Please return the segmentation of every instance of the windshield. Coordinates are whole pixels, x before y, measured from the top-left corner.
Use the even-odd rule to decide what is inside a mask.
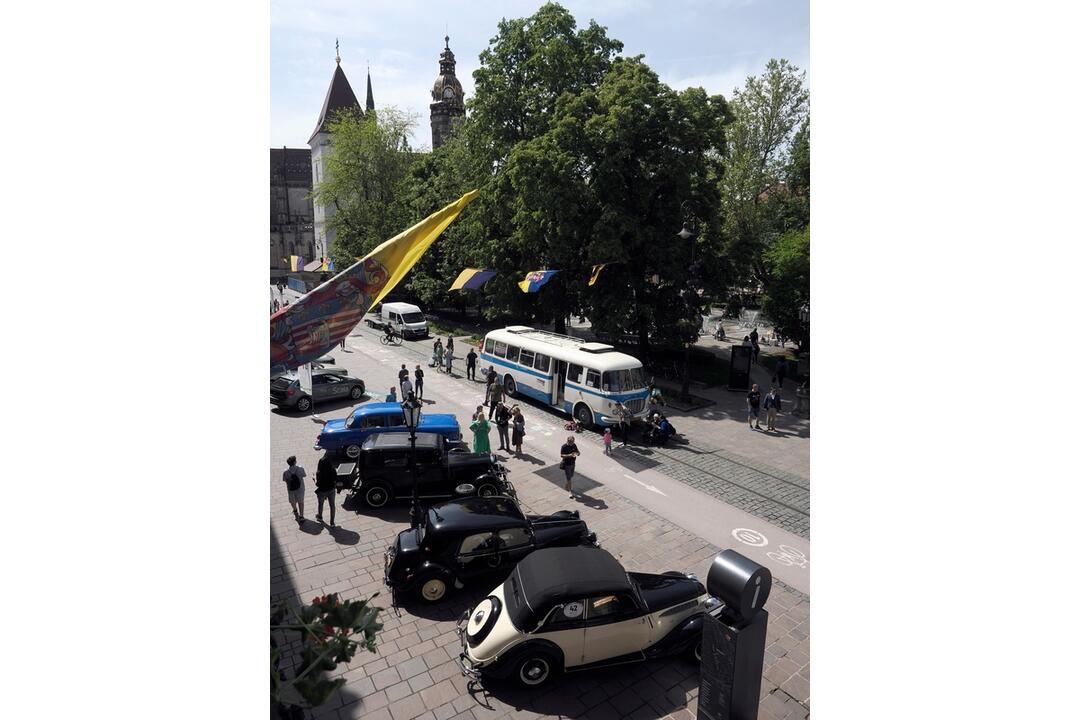
[[[403,321],[409,323],[418,323],[422,322],[426,319],[423,314],[419,312],[411,312],[407,313],[403,313],[402,316]]]
[[[644,375],[641,367],[615,370],[603,372],[603,389],[608,392],[624,392],[638,390],[645,388]]]

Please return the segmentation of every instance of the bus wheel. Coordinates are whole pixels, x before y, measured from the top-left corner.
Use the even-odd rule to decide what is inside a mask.
[[[517,395],[516,383],[511,375],[507,374],[504,379],[504,386],[506,394],[511,397],[516,397]]]
[[[583,403],[579,403],[574,410],[574,418],[586,429],[591,429],[593,426],[593,415],[591,410]]]

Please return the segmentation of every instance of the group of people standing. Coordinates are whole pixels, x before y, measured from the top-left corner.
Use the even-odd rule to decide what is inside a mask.
[[[443,372],[452,375],[452,366],[454,358],[454,344],[453,335],[447,337],[445,348],[441,338],[436,338],[433,348],[431,359],[428,367],[435,367],[437,372]]]
[[[335,502],[337,470],[327,454],[319,460],[316,476],[316,496],[318,500],[318,508],[315,519],[322,523],[324,504],[329,503],[330,529],[335,527],[336,511]],[[295,456],[290,456],[286,459],[287,467],[281,479],[286,483],[288,498],[296,520],[301,524],[305,521],[304,514],[304,506],[306,470],[298,464]]]
[[[760,411],[762,407],[762,398],[759,386],[755,383],[747,394],[748,423],[751,429],[760,429]],[[767,431],[775,431],[775,421],[777,413],[782,409],[782,401],[778,390],[773,385],[764,399],[764,407],[767,418]]]
[[[499,438],[499,449],[509,452],[512,444],[516,456],[521,457],[523,439],[525,435],[525,419],[518,405],[508,406],[499,400],[487,414],[483,405],[477,407],[472,416],[469,428],[473,435],[473,453],[491,453],[489,435],[492,421],[494,422]]]

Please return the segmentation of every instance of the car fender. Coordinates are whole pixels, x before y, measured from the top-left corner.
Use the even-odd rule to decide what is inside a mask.
[[[688,617],[657,642],[645,651],[646,656],[650,658],[680,653],[687,650],[701,638],[704,624],[704,611]]]
[[[524,654],[532,650],[542,649],[552,654],[558,660],[560,672],[565,666],[565,658],[562,649],[555,643],[549,640],[538,638],[525,637],[497,657],[495,661],[486,666],[483,670],[494,677],[500,678],[508,676],[512,671],[515,664]]]
[[[406,589],[410,590],[414,588],[418,579],[426,576],[430,574],[434,574],[444,578],[451,587],[457,578],[455,573],[442,564],[431,560],[425,560],[415,571],[412,578],[406,584]]]

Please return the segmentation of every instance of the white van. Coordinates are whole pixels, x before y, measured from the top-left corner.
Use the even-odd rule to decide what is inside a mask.
[[[395,333],[404,338],[428,337],[429,331],[426,319],[419,307],[408,303],[394,302],[381,304],[376,323],[369,321],[369,325],[381,328],[388,326],[392,327]]]

